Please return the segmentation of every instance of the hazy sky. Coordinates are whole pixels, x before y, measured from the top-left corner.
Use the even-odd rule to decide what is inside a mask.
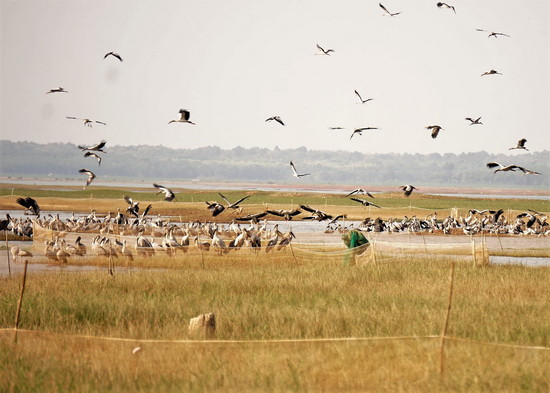
[[[447,1],[457,10],[439,9],[433,0],[383,0],[383,4],[392,12],[402,12],[396,17],[383,16],[377,0],[345,1],[232,1],[40,1],[1,1],[0,138],[16,141],[94,143],[106,138],[108,145],[159,144],[176,148],[193,148],[207,145],[280,148],[305,146],[309,149],[346,150],[365,152],[455,153],[476,151],[505,152],[523,136],[531,150],[550,149],[549,91],[550,87],[550,0]],[[329,131],[330,126],[353,128],[371,126],[381,128],[350,140],[351,131]],[[179,108],[188,108],[194,125],[167,122],[179,117]],[[108,123],[90,128],[65,116],[87,117]],[[435,141],[424,127],[434,123],[445,127]],[[512,37],[489,38],[475,28],[507,33]],[[318,55],[316,44],[336,50],[330,56]],[[277,114],[288,124],[284,127],[264,119]],[[463,118],[481,116],[483,126],[472,126]],[[112,57],[103,60],[104,53],[116,51],[125,59],[122,63]],[[359,105],[354,90],[375,100]],[[44,94],[61,85],[70,93]],[[493,68],[503,75],[479,76]]]

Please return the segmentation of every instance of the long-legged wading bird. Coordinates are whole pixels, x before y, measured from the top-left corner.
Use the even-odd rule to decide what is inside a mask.
[[[267,213],[277,216],[282,217],[287,221],[289,221],[293,219],[293,217],[302,213],[301,210],[297,209],[294,209],[290,210],[267,210]]]
[[[285,125],[284,123],[279,116],[272,116],[265,120],[265,122],[271,121],[275,121],[284,126]]]
[[[383,15],[389,15],[391,17],[395,16],[401,13],[399,12],[395,13],[391,13],[387,10],[385,6],[380,3],[379,2],[379,7],[383,9],[382,10],[386,13]]]
[[[84,154],[84,157],[92,157],[96,158],[98,162],[98,167],[99,165],[100,167],[102,158],[98,155],[92,152],[88,151]]]
[[[225,210],[225,207],[221,204],[217,202],[210,202],[206,201],[207,207],[211,212],[213,217],[217,216]]]
[[[112,51],[105,54],[103,59],[105,59],[109,56],[112,56],[116,58],[121,62],[123,61],[122,57],[117,53]]]
[[[102,125],[106,125],[106,123],[101,121],[93,120],[92,120],[88,118],[80,118],[72,116],[66,116],[67,119],[83,120],[85,126],[92,127],[93,123],[102,124]]]
[[[170,189],[161,185],[154,183],[153,182],[153,186],[158,189],[159,189],[159,193],[158,191],[157,194],[164,193],[165,197],[164,200],[167,201],[172,201],[175,199],[175,195],[174,192]]]
[[[377,205],[366,200],[358,198],[349,198],[352,200],[360,203],[365,206],[373,206],[377,208],[379,208],[381,207]]]
[[[525,147],[525,144],[527,141],[524,137],[517,142],[517,146],[509,148],[508,150],[520,149],[528,151],[530,150]]]
[[[292,176],[293,176],[299,179],[301,177],[306,176],[311,174],[309,173],[299,174],[296,169],[292,161],[290,161],[290,165],[292,170]]]
[[[435,139],[438,135],[439,132],[444,129],[441,126],[437,125],[433,125],[425,127],[426,129],[431,130],[431,137]]]
[[[139,202],[135,201],[130,197],[125,195],[123,198],[128,204],[130,206],[125,210],[127,211],[131,214],[137,217],[140,217],[138,216],[139,210]]]
[[[332,49],[328,49],[326,50],[322,48],[319,44],[316,44],[316,46],[321,53],[322,51],[322,54],[326,55],[330,55],[330,52],[336,52]]]
[[[468,117],[464,119],[470,121],[470,126],[473,125],[481,125],[484,124],[480,122],[481,117],[476,118],[478,119],[474,119],[472,118]]]
[[[403,192],[404,190],[404,195],[407,197],[409,197],[413,191],[414,190],[418,190],[417,188],[411,185],[407,184],[408,185],[403,185],[399,187]]]
[[[95,151],[105,153],[107,153],[103,150],[102,150],[105,146],[107,141],[103,140],[101,142],[96,145],[88,147],[89,146],[79,145],[77,147],[83,151]]]
[[[55,88],[50,90],[45,94],[58,93],[69,93],[63,87],[59,87],[57,88]]]
[[[373,100],[373,98],[363,99],[362,98],[360,94],[357,90],[354,90],[355,94],[359,97],[360,101],[360,103],[364,104],[365,103],[369,101]]]
[[[268,214],[268,212],[266,211],[264,212],[253,214],[248,214],[250,215],[235,218],[235,220],[240,221],[247,221],[258,222],[258,218],[262,218]]]
[[[362,132],[367,130],[371,130],[378,129],[377,127],[364,127],[362,128],[358,128],[353,131],[350,137],[350,141],[352,139],[354,135],[362,135]]]
[[[444,8],[451,9],[456,13],[455,7],[446,3],[442,2],[439,2],[436,4],[438,8]]]
[[[361,188],[356,188],[358,189],[355,189],[346,195],[346,197],[348,197],[355,194],[360,195],[366,195],[372,198],[374,198],[374,196],[372,194],[365,190]]]
[[[79,170],[79,173],[85,174],[88,176],[85,187],[90,185],[89,184],[96,178],[96,176],[93,172],[89,170],[84,168]]]
[[[244,197],[240,199],[235,202],[231,203],[225,196],[220,193],[219,194],[225,202],[226,201],[228,205],[224,208],[229,209],[233,209],[235,210],[239,208],[239,204],[250,197],[250,195]]]
[[[516,171],[520,171],[527,175],[540,175],[540,173],[535,171],[530,170],[520,166],[513,164],[505,166],[499,163],[495,162],[486,163],[488,168],[492,168],[499,167],[493,172],[496,173],[500,171],[506,172],[509,171],[515,172]]]
[[[482,74],[481,75],[481,76],[492,75],[502,75],[501,73],[493,69],[489,70],[491,71],[487,71]]]
[[[16,202],[20,205],[24,207],[31,213],[37,216],[38,216],[40,212],[40,208],[37,202],[33,198],[29,197],[20,197],[16,199]]]
[[[188,110],[184,109],[180,109],[179,111],[180,115],[180,119],[174,120],[169,121],[168,125],[169,124],[174,122],[187,123],[194,125],[196,124],[190,121],[189,120],[190,116],[190,112]]]
[[[482,29],[476,29],[477,31],[489,33],[488,38],[493,37],[498,38],[498,36],[501,36],[510,37],[508,34],[497,32],[490,31]]]

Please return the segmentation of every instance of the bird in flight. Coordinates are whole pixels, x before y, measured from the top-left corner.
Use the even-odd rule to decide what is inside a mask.
[[[425,128],[432,131],[431,133],[431,137],[435,139],[438,135],[439,132],[444,129],[441,126],[437,125],[426,126]]]
[[[417,188],[411,185],[402,185],[404,186],[400,186],[400,189],[404,191],[404,195],[407,197],[409,197],[413,191],[414,189],[418,190]]]
[[[165,197],[164,200],[167,201],[171,201],[175,199],[175,195],[173,191],[170,189],[161,185],[154,183],[153,182],[153,186],[158,189],[159,189],[159,192],[157,192],[157,195],[161,193],[164,193]]]
[[[467,120],[471,122],[470,126],[473,125],[481,125],[484,124],[480,122],[481,117],[478,117],[478,118],[474,120],[473,118],[468,117],[464,119]]]
[[[88,176],[85,187],[89,185],[96,177],[96,175],[91,171],[87,169],[81,169],[80,168],[79,173],[85,174]]]
[[[368,201],[363,199],[355,198],[349,198],[352,200],[360,203],[365,206],[373,206],[377,208],[379,208],[381,207]]]
[[[488,168],[493,168],[497,167],[499,168],[494,171],[494,174],[498,172],[499,171],[508,172],[506,171],[511,171],[516,172],[514,171],[518,170],[522,172],[527,175],[540,175],[540,173],[535,171],[529,170],[523,167],[513,164],[505,166],[499,163],[495,162],[486,163]]]
[[[269,121],[273,121],[273,120],[284,126],[285,125],[284,123],[279,116],[273,116],[265,120],[265,122]]]
[[[235,209],[235,210],[239,208],[239,204],[250,197],[250,195],[244,197],[240,199],[233,203],[230,202],[225,196],[220,193],[219,194],[227,203],[226,209]]]
[[[94,120],[96,121],[86,118],[81,118],[70,116],[65,117],[68,119],[72,119],[81,120],[83,121],[85,126],[92,127],[93,124],[91,123],[96,123],[104,125],[106,125],[106,123],[105,122]]]
[[[443,2],[439,2],[436,4],[438,8],[442,8],[442,7],[446,8],[451,9],[456,13],[455,7],[446,3]]]
[[[401,13],[399,12],[395,13],[391,13],[385,8],[383,4],[379,3],[380,8],[382,8],[382,10],[386,13],[383,15],[389,15],[391,17],[395,16]]]
[[[84,151],[88,150],[89,151],[96,151],[104,153],[107,153],[103,150],[102,150],[106,144],[106,142],[107,141],[103,140],[101,142],[94,146],[86,147],[88,146],[78,145],[78,148]]]
[[[374,99],[372,98],[365,99],[363,100],[360,94],[357,90],[354,90],[355,94],[359,97],[360,101],[360,103],[364,104],[365,103],[372,100]]]
[[[498,71],[492,69],[492,70],[485,72],[482,74],[481,75],[481,76],[490,75],[494,75],[498,74],[499,75],[503,75],[499,72],[496,72]]]
[[[46,94],[55,93],[68,93],[68,91],[66,91],[63,87],[59,87],[59,88],[49,90]]]
[[[301,177],[305,176],[310,175],[310,173],[300,174],[299,175],[292,161],[290,161],[290,165],[292,170],[292,176],[293,176],[299,179]]]
[[[207,201],[205,202],[208,206],[207,205],[207,209],[211,211],[213,217],[217,216],[225,210],[225,207],[221,204],[217,202],[213,202],[211,203]]]
[[[330,130],[341,130],[345,128],[338,126],[336,127],[329,127]]]
[[[318,50],[322,52],[325,55],[330,55],[330,52],[336,52],[332,49],[328,49],[326,50],[322,48],[319,44],[315,45],[317,46]]]
[[[179,111],[180,115],[180,119],[176,120],[170,120],[168,124],[175,122],[187,123],[195,125],[196,124],[190,121],[189,120],[190,116],[190,112],[188,110],[184,109],[180,109]]]
[[[16,199],[16,202],[20,205],[24,207],[30,212],[35,215],[38,216],[40,212],[40,208],[37,202],[33,198],[29,197],[20,197]]]
[[[517,142],[517,146],[508,149],[511,150],[516,149],[520,149],[528,151],[530,150],[525,147],[525,144],[527,141],[524,137]]]
[[[350,137],[350,141],[352,139],[354,135],[362,135],[362,132],[368,130],[379,129],[376,127],[362,127],[364,128],[359,128],[354,130],[351,135]]]
[[[293,219],[293,217],[302,213],[301,210],[297,209],[294,209],[290,210],[267,210],[267,213],[277,216],[282,217],[287,221],[289,221]]]
[[[360,195],[366,195],[372,198],[374,198],[374,196],[372,194],[365,190],[361,188],[356,188],[358,189],[355,189],[345,196],[348,197],[355,194]]]
[[[504,33],[494,32],[482,29],[476,29],[477,31],[489,33],[488,38],[493,37],[498,38],[498,36],[501,36],[510,37],[510,36]]]
[[[96,158],[98,162],[98,167],[99,165],[100,167],[102,158],[98,155],[92,152],[88,151],[84,154],[84,157],[92,157]]]
[[[103,59],[105,59],[109,56],[112,56],[116,58],[121,62],[123,61],[122,57],[119,54],[112,51],[105,54]]]

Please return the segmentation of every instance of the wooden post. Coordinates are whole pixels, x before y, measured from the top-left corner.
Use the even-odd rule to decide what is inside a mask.
[[[440,335],[441,339],[440,352],[440,375],[443,376],[444,372],[445,362],[444,345],[447,332],[448,325],[450,314],[452,301],[454,278],[454,274],[455,262],[451,262],[450,274],[449,281],[449,290],[448,303],[444,321]]]
[[[376,267],[377,264],[376,262],[375,251],[375,242],[371,241],[370,243],[372,259],[373,263]]]
[[[471,237],[472,243],[472,249],[473,265],[475,268],[476,264],[476,258],[475,241],[473,236]]]
[[[19,299],[18,301],[16,314],[14,330],[14,343],[18,342],[17,341],[17,331],[19,323],[21,306],[22,306],[22,302],[25,288],[27,269],[28,260],[25,260],[23,273],[23,277],[21,290]]]
[[[427,247],[425,239],[425,237],[422,233],[422,237],[424,245],[425,252],[428,253]]]
[[[10,252],[11,254],[9,247],[8,238],[8,234],[6,230],[6,243],[7,259],[8,269],[9,277],[11,277],[11,273],[10,256]]]
[[[497,230],[496,236],[498,240],[501,250],[502,252],[503,250],[503,248],[500,238],[498,234],[498,232]]]
[[[204,257],[200,243],[200,238],[201,237],[197,236],[197,244],[201,257],[202,270],[203,269],[205,269],[205,266]]]
[[[293,244],[289,243],[289,246],[291,250],[292,255],[297,266],[299,266],[299,264],[297,260],[293,251],[292,245]]]

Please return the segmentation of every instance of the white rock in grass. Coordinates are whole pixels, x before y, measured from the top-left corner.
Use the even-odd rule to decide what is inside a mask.
[[[209,313],[207,314],[203,314],[196,317],[190,319],[189,326],[189,333],[193,335],[202,335],[208,338],[215,336],[216,324],[216,319],[214,313]]]

